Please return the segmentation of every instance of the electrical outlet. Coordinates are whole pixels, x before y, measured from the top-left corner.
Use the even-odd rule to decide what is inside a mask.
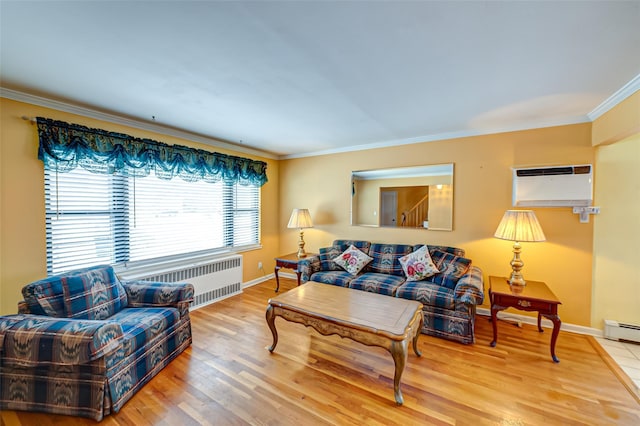
[[[258,263],[258,269],[261,270],[263,269],[263,264],[260,260]]]

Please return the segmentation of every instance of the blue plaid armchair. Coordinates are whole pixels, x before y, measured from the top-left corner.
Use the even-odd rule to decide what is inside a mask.
[[[167,283],[136,281],[120,282],[111,266],[102,265],[53,276],[30,284],[21,289],[25,301],[19,302],[19,314],[0,317],[0,409],[34,411],[89,417],[99,421],[111,412],[116,412],[145,384],[192,343],[189,306],[193,299],[194,287],[187,283]]]

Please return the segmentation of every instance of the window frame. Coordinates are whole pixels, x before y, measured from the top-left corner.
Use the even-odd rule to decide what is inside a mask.
[[[223,182],[223,185],[232,185],[229,191],[223,187],[221,204],[223,209],[222,217],[223,221],[223,246],[172,254],[145,259],[131,260],[129,256],[131,243],[129,213],[132,207],[128,189],[132,179],[139,180],[145,177],[129,177],[118,174],[107,175],[111,193],[111,208],[107,211],[98,212],[85,210],[61,211],[55,205],[51,206],[51,198],[57,197],[58,172],[45,167],[44,177],[45,191],[46,246],[47,270],[49,274],[58,273],[74,269],[77,267],[55,266],[54,261],[55,254],[53,248],[55,236],[52,227],[53,216],[65,215],[69,217],[76,215],[80,217],[90,214],[107,214],[114,227],[120,227],[113,230],[111,241],[112,249],[113,266],[120,271],[142,272],[148,270],[158,269],[160,264],[164,268],[175,267],[188,261],[191,264],[227,254],[241,252],[261,248],[261,186],[255,184],[250,185],[255,192],[250,196],[253,206],[238,208],[237,187],[242,184],[235,182]],[[236,231],[234,221],[237,211],[254,212],[255,218],[251,220],[252,228],[249,233],[254,235],[247,244],[234,246]],[[51,179],[56,178],[56,189],[51,187]],[[122,247],[130,247],[124,253]],[[77,268],[93,265],[85,264]],[[229,196],[233,199],[223,199]],[[85,170],[80,167],[76,170]],[[114,217],[120,215],[119,219]]]

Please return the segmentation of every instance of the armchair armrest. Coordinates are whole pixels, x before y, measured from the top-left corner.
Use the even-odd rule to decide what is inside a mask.
[[[472,265],[469,269],[466,274],[459,279],[454,289],[456,299],[461,301],[464,303],[472,305],[481,305],[484,300],[484,294],[483,277],[481,269]]]
[[[19,314],[0,317],[0,355],[4,363],[30,367],[44,364],[73,365],[84,364],[102,357],[122,347],[122,337],[123,333],[120,324],[106,320],[85,320],[65,318],[59,318],[28,314]]]
[[[194,301],[194,288],[192,284],[188,283],[174,283],[143,281],[121,281],[128,297],[128,307],[177,307],[182,313],[184,309],[188,309],[189,304]]]
[[[299,269],[301,273],[301,281],[304,282],[309,281],[310,277],[312,274],[321,270],[320,258],[317,254],[313,256],[310,256],[300,260],[298,263]]]

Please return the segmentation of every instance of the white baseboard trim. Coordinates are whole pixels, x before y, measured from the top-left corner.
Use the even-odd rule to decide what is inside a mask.
[[[599,330],[599,329],[571,324],[562,322],[561,326],[561,330],[580,334],[590,335],[596,337],[603,337],[603,330]],[[499,319],[508,320],[529,324],[537,326],[537,318],[509,312],[500,311],[497,315]],[[477,308],[476,313],[479,315],[490,317],[491,316],[490,309],[484,308]],[[542,318],[541,325],[545,328],[553,328],[553,323],[549,320]]]
[[[242,285],[242,289],[247,288],[275,278],[275,273],[271,273],[263,276],[250,281],[244,282]],[[288,278],[292,279],[297,280],[297,276],[295,273],[283,272],[279,272],[279,277]]]
[[[255,279],[250,281],[245,282],[242,284],[242,288],[248,288],[266,281],[275,277],[273,273],[271,273]]]

